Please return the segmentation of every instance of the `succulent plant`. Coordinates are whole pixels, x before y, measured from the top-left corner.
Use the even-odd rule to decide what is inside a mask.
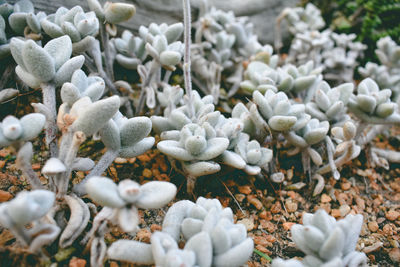
[[[72,52],[72,46],[71,39],[67,36],[62,36],[48,42],[43,48],[31,40],[24,41],[17,38],[12,38],[10,45],[11,52],[18,65],[16,68],[16,72],[20,79],[32,88],[36,88],[40,87],[41,83],[53,82],[58,86],[70,80],[74,71],[82,67],[84,60],[84,56],[77,56],[70,59]]]
[[[38,221],[47,214],[52,207],[55,200],[55,193],[45,190],[34,190],[30,192],[26,192],[26,191],[18,193],[16,197],[10,201],[0,204],[0,223],[5,227],[10,229],[19,241],[20,241],[25,245],[29,245],[29,249],[33,252],[39,252],[42,246],[49,244],[55,240],[60,232],[60,228],[53,224],[44,223]],[[28,223],[32,223],[33,227],[29,229],[25,228]]]
[[[194,117],[190,117],[189,112],[189,108],[187,104],[170,111],[170,114],[166,114],[166,117],[160,116],[152,116],[151,118],[154,130],[158,133],[170,130],[179,130],[187,124],[191,123],[195,123],[200,120],[201,117],[209,113],[214,111],[215,108],[213,104],[213,97],[210,95],[205,96],[202,98],[197,91],[193,91],[193,97],[192,101],[194,108]]]
[[[32,32],[36,34],[40,34],[41,30],[41,22],[47,15],[43,12],[38,12],[36,15],[34,12],[34,7],[31,1],[27,0],[20,0],[14,4],[13,8],[13,12],[8,16],[8,21],[11,28],[14,32],[20,35],[25,35],[27,38],[29,35],[29,31],[25,31],[27,26]],[[31,39],[40,39],[40,36]]]
[[[183,44],[179,41],[177,41],[180,37],[183,31],[183,23],[178,23],[170,25],[165,24],[158,25],[153,23],[147,28],[142,25],[139,29],[139,34],[142,39],[146,41],[145,49],[150,56],[168,69],[174,70],[176,65],[181,61],[183,54]]]
[[[329,80],[333,80],[337,82],[352,82],[354,70],[357,64],[357,59],[362,58],[363,52],[367,47],[367,46],[359,42],[352,42],[356,38],[356,34],[339,34],[332,32],[330,36],[332,42],[327,45],[322,52],[324,71],[326,73],[325,78]]]
[[[291,227],[292,238],[300,250],[302,250],[306,255],[302,262],[302,265],[292,261],[293,265],[289,266],[367,266],[367,258],[365,254],[355,251],[355,249],[363,221],[362,215],[355,215],[349,214],[344,219],[337,221],[326,213],[322,208],[314,214],[307,213],[303,214],[303,225],[296,224]],[[274,267],[287,266],[280,260],[273,264]]]
[[[253,61],[248,66],[244,76],[245,80],[240,84],[241,88],[251,93],[257,90],[264,94],[267,90],[271,90],[275,92],[279,91],[299,93],[303,91],[312,91],[312,87],[320,80],[320,73],[321,69],[318,68],[314,69],[314,65],[312,61],[307,62],[307,64],[302,65],[297,68],[292,65],[286,65],[281,68],[279,67],[275,69],[259,61]]]
[[[377,45],[378,49],[375,50],[376,56],[377,54],[379,60],[382,65],[378,65],[375,63],[368,62],[365,67],[359,67],[358,69],[361,75],[365,77],[369,77],[376,81],[381,88],[388,88],[392,90],[392,98],[395,102],[399,100],[400,92],[400,65],[398,61],[400,53],[400,46],[395,43],[390,37],[385,37],[378,40]]]
[[[65,35],[68,35],[73,43],[79,42],[87,36],[94,36],[98,33],[99,29],[99,22],[96,15],[93,11],[85,13],[81,6],[76,6],[69,10],[64,7],[60,7],[55,13],[48,16],[40,22],[43,28],[43,29],[50,37],[55,38]]]
[[[184,249],[192,249],[196,254],[196,264],[200,266],[240,266],[246,262],[253,250],[253,243],[252,239],[246,237],[246,230],[243,224],[234,224],[233,219],[233,214],[231,208],[223,208],[217,199],[206,199],[200,196],[195,203],[188,201],[180,201],[174,204],[168,211],[164,219],[163,226],[163,232],[167,233],[177,241],[181,232],[187,241]]]
[[[96,15],[102,22],[105,21],[109,23],[117,24],[130,19],[136,13],[136,9],[134,5],[125,3],[120,3],[106,2],[102,7],[98,0],[87,0],[90,9],[96,13]]]
[[[227,150],[222,154],[222,162],[235,168],[242,169],[247,173],[251,175],[255,175],[260,173],[262,168],[266,168],[268,163],[272,160],[272,150],[261,146],[258,141],[254,140],[250,140],[249,134],[243,133],[239,133],[238,139],[233,151]]]
[[[354,85],[351,83],[345,83],[333,88],[331,88],[327,82],[323,81],[324,82],[320,82],[315,93],[314,97],[311,102],[306,103],[306,112],[315,118],[321,121],[325,120],[336,123],[346,120],[348,116],[346,114],[347,108],[347,104],[352,93],[354,89]]]
[[[5,118],[0,124],[0,147],[8,146],[14,143],[32,140],[41,132],[44,126],[45,122],[45,116],[41,114],[37,113],[32,113],[22,117],[20,120],[15,117],[10,115]]]
[[[318,30],[324,27],[325,23],[322,17],[319,9],[311,3],[308,3],[304,8],[300,7],[292,8],[287,8],[281,13],[285,13],[285,17],[289,24],[289,30],[294,34],[301,32],[305,32],[311,30]]]
[[[349,109],[358,117],[363,121],[374,124],[400,124],[400,115],[397,110],[397,104],[391,101],[390,97],[393,92],[389,89],[385,89],[381,90],[374,80],[367,78],[360,82],[357,88],[357,95],[352,95],[349,100],[348,105]]]
[[[135,231],[139,223],[139,219],[138,208],[149,209],[161,208],[170,202],[175,196],[177,188],[172,183],[164,182],[154,181],[141,185],[131,180],[123,180],[117,186],[110,178],[100,177],[92,177],[86,184],[86,190],[91,199],[97,203],[114,211],[109,221],[116,221],[123,231],[128,232]]]
[[[400,56],[400,46],[396,44],[396,42],[392,40],[390,36],[386,36],[388,37],[381,38],[377,43],[377,49],[375,52],[379,59],[382,64],[388,67],[393,68],[400,68],[400,62],[399,64]]]
[[[321,32],[317,31],[311,31],[301,32],[297,33],[292,41],[289,51],[287,61],[292,63],[299,64],[304,64],[311,59],[317,67],[320,67],[323,61],[322,52],[325,48],[331,45],[332,41],[330,38],[332,32],[328,29]]]
[[[115,58],[118,63],[122,66],[128,69],[136,69],[138,65],[142,63],[147,55],[145,48],[146,42],[139,37],[135,36],[129,31],[125,30],[122,34],[121,38],[112,39],[112,43],[116,50],[117,54]]]
[[[179,141],[171,140],[163,140],[157,144],[157,148],[163,153],[183,162],[183,169],[189,174],[194,177],[210,174],[220,171],[220,165],[211,161],[224,152],[229,147],[229,139],[222,137],[217,137],[215,130],[206,121],[203,126],[193,123],[188,124],[183,127],[180,132]]]
[[[88,96],[92,102],[99,100],[103,94],[105,88],[105,84],[103,79],[97,76],[87,76],[82,70],[78,69],[73,74],[71,78],[71,82],[67,82],[62,85],[61,90],[61,98],[63,102],[68,104],[71,108],[76,101],[85,96]]]
[[[253,96],[253,104],[250,109],[251,117],[254,123],[260,128],[264,128],[269,126],[272,130],[279,132],[283,132],[300,129],[304,127],[310,119],[309,115],[304,113],[306,107],[302,104],[291,104],[287,96],[284,92],[280,92],[276,93],[272,90],[267,90],[264,96],[259,91],[254,91]]]

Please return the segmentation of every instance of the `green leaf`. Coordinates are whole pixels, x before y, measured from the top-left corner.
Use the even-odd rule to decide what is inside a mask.
[[[265,259],[270,262],[272,262],[272,258],[269,257],[269,256],[262,252],[256,249],[252,250],[261,257]]]

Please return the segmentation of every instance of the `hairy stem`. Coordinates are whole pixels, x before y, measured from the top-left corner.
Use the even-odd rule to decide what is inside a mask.
[[[184,63],[183,67],[184,75],[184,81],[185,85],[186,93],[188,97],[187,102],[189,113],[189,118],[193,118],[194,115],[193,96],[191,78],[191,64],[190,55],[191,33],[191,19],[190,4],[190,0],[183,0],[184,22],[184,43],[185,47],[184,54]]]
[[[28,181],[32,188],[33,189],[44,189],[44,187],[41,182],[39,178],[32,168],[31,161],[33,153],[32,148],[32,144],[31,142],[27,142],[18,152],[16,161],[17,165],[21,170],[23,175]]]
[[[160,67],[160,64],[155,60],[154,59],[151,63],[149,72],[148,73],[144,81],[142,81],[141,89],[138,106],[137,106],[135,115],[138,116],[142,111],[144,107],[146,93],[146,89],[150,84],[155,74],[156,74]]]
[[[92,177],[96,176],[100,176],[112,163],[118,155],[118,151],[111,150],[107,150],[100,159],[95,166],[87,176],[78,184],[74,186],[74,190],[73,191],[79,196],[83,195],[86,191],[84,187],[85,187],[86,182]]]
[[[70,174],[71,176],[73,162],[75,159],[79,149],[80,145],[86,140],[86,136],[83,132],[79,131],[73,134],[72,143],[71,141],[70,146],[68,150],[65,155],[63,162],[66,167],[66,171],[56,176],[56,181],[58,185],[58,190],[57,195],[61,196],[65,195],[68,189]]]
[[[43,99],[43,103],[50,112],[51,116],[46,116],[45,132],[46,136],[46,143],[49,147],[51,157],[57,157],[58,151],[57,142],[56,138],[58,130],[56,123],[57,112],[56,107],[56,100],[55,85],[51,83],[43,83],[41,84]]]
[[[110,47],[108,41],[109,43],[109,37],[105,27],[106,24],[105,23],[101,23],[100,26],[100,37],[104,51],[105,61],[106,72],[111,79],[113,79],[113,75],[114,76],[112,67],[110,63],[111,62],[110,57],[111,59]]]

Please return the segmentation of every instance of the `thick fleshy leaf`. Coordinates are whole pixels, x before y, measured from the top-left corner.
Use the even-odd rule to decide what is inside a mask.
[[[200,267],[205,267],[210,266],[213,261],[213,255],[212,242],[210,236],[205,232],[200,232],[187,241],[183,250],[194,251],[196,255],[196,264]]]
[[[19,120],[15,117],[11,115],[7,115],[3,120],[1,125],[3,134],[7,139],[11,140],[15,140],[19,139],[22,135],[23,131],[23,128]]]
[[[120,101],[118,96],[113,96],[93,103],[82,110],[78,117],[71,126],[72,126],[75,131],[80,131],[84,132],[87,136],[91,136],[99,130],[106,124],[109,119],[111,119],[118,110],[120,105]]]
[[[151,245],[141,242],[130,240],[124,240],[123,239],[113,242],[107,251],[107,258],[114,260],[127,261],[132,263],[149,265],[154,264],[154,260],[152,252]]]
[[[133,232],[138,229],[137,228],[139,223],[139,216],[137,208],[133,205],[130,208],[126,207],[123,208],[118,210],[117,219],[118,217],[118,224],[125,233]]]
[[[184,163],[183,167],[189,174],[195,177],[212,174],[218,172],[221,168],[219,164],[214,162],[200,161],[202,162],[198,162],[189,164]]]
[[[22,53],[23,60],[27,70],[36,78],[43,82],[47,82],[53,79],[55,75],[55,62],[51,55],[43,48],[39,46],[32,40],[27,40],[24,44],[23,48]]]
[[[207,147],[201,154],[196,157],[196,159],[203,160],[209,160],[214,158],[220,155],[227,149],[229,145],[229,140],[226,138],[218,137],[210,139],[207,143]]]
[[[153,137],[147,137],[132,146],[123,147],[120,149],[119,154],[120,157],[128,158],[135,157],[144,153],[148,150],[152,148],[155,142],[155,138]]]
[[[8,19],[10,27],[11,27],[13,31],[19,34],[23,34],[24,30],[24,29],[27,25],[26,18],[28,14],[23,12],[14,12],[14,13],[10,15]]]
[[[168,26],[167,30],[164,33],[167,39],[169,44],[173,43],[173,42],[177,41],[183,32],[183,24],[179,22]]]
[[[49,36],[53,38],[57,38],[63,36],[64,34],[64,33],[60,26],[50,21],[46,18],[41,21],[41,26],[45,33],[49,35]]]
[[[157,145],[158,150],[159,150],[163,153],[173,157],[173,158],[184,161],[189,161],[194,159],[193,155],[188,152],[188,151],[181,147],[179,142],[178,141],[170,140],[163,140],[165,141],[160,141]]]
[[[283,116],[275,115],[268,120],[268,123],[271,128],[276,131],[286,131],[290,130],[291,127],[294,126],[297,120],[297,118],[293,116]]]
[[[147,209],[160,208],[164,206],[170,202],[175,197],[177,189],[175,185],[171,183],[167,182],[156,181],[152,181],[145,184],[140,187],[140,195],[138,199],[135,204],[137,207]]]
[[[183,220],[181,227],[181,229],[183,236],[185,239],[186,240],[190,239],[190,238],[201,231],[203,224],[202,220],[197,219],[193,218],[187,218]]]
[[[47,43],[44,47],[44,49],[54,60],[55,69],[57,70],[69,59],[72,53],[72,45],[71,38],[67,35],[65,35],[58,38],[53,39]]]
[[[123,3],[118,3],[106,2],[104,6],[104,12],[106,21],[115,24],[121,23],[121,22],[129,20],[136,12],[135,6],[131,4]]]
[[[241,266],[247,262],[253,252],[254,244],[252,239],[251,238],[247,238],[246,240],[225,252],[226,253],[220,254],[215,256],[213,260],[213,266],[219,267],[236,266]]]
[[[31,140],[37,136],[42,130],[45,124],[46,120],[45,116],[43,114],[37,113],[32,113],[22,117],[20,120],[20,123],[22,127],[23,131],[20,139],[26,141]]]
[[[320,249],[319,252],[319,256],[324,259],[327,260],[333,259],[335,257],[339,255],[340,256],[342,252],[345,245],[345,237],[343,232],[341,228],[340,227],[336,227],[330,234],[328,238]]]
[[[110,150],[117,151],[120,149],[121,145],[120,132],[117,125],[116,124],[113,120],[109,120],[104,127],[101,128],[99,134],[100,132],[101,139],[105,146]]]
[[[181,60],[182,56],[180,53],[173,51],[163,51],[160,55],[160,60],[161,64],[166,65],[174,66],[178,64]]]
[[[56,86],[60,86],[66,82],[70,81],[72,76],[74,72],[82,67],[85,60],[83,55],[79,55],[68,60],[60,67],[56,73],[55,80]]]
[[[231,151],[225,150],[221,156],[222,163],[238,169],[242,169],[245,168],[246,164],[245,160],[238,154]]]
[[[67,103],[70,107],[71,106],[79,99],[81,95],[79,90],[74,84],[67,82],[65,82],[61,88],[61,93],[60,93],[63,103]]]
[[[140,141],[150,133],[152,127],[152,123],[150,119],[146,117],[136,117],[130,119],[126,121],[120,130],[121,140],[122,147],[123,146],[130,146]]]
[[[89,195],[92,200],[100,205],[115,208],[121,208],[125,206],[125,202],[119,195],[117,186],[111,179],[103,177],[90,177],[85,185],[86,191]]]

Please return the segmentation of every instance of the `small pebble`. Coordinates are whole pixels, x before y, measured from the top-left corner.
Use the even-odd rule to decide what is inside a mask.
[[[128,160],[124,158],[118,157],[113,161],[117,164],[124,164],[128,162]]]
[[[363,252],[367,254],[378,250],[379,249],[383,246],[383,243],[379,241],[380,242],[375,242],[374,244],[364,248],[363,251]]]
[[[326,194],[322,194],[321,197],[321,202],[323,203],[327,203],[331,201],[332,200],[331,197]]]
[[[86,265],[86,260],[74,257],[74,258],[71,259],[69,263],[69,267],[85,267]]]
[[[243,224],[246,228],[247,231],[249,231],[253,230],[255,226],[254,221],[254,219],[246,218],[243,219],[238,221],[237,223]]]
[[[332,209],[331,211],[331,215],[335,218],[337,218],[341,217],[341,213],[339,209]]]
[[[385,215],[388,220],[393,221],[397,220],[398,217],[399,219],[400,213],[394,210],[390,210],[385,214],[387,215]]]
[[[286,208],[287,212],[291,213],[297,211],[298,207],[298,205],[295,201],[294,203],[291,199],[289,201],[288,199],[285,203]]]
[[[351,186],[351,183],[349,182],[343,182],[345,183],[341,183],[341,189],[347,191],[345,190],[349,190]]]
[[[248,185],[244,185],[246,186],[239,186],[238,189],[240,193],[247,195],[251,193],[252,191],[251,187]]]
[[[400,248],[394,248],[389,252],[389,256],[392,261],[397,262],[399,263],[400,261]]]
[[[341,217],[345,217],[350,211],[351,209],[349,205],[345,204],[346,205],[341,205],[339,208]]]
[[[153,175],[151,170],[147,168],[145,170],[144,168],[142,175],[147,178],[151,178],[152,176]]]
[[[6,161],[2,160],[0,162],[0,168],[3,168],[5,166],[5,162]]]
[[[252,195],[248,195],[247,197],[247,201],[254,206],[257,210],[261,210],[263,207],[263,205],[260,200],[256,198],[256,197]]]
[[[0,190],[0,203],[3,202],[10,200],[13,196],[8,191]]]
[[[375,221],[370,222],[368,223],[368,227],[371,232],[376,232],[379,228],[379,226],[377,222]]]

